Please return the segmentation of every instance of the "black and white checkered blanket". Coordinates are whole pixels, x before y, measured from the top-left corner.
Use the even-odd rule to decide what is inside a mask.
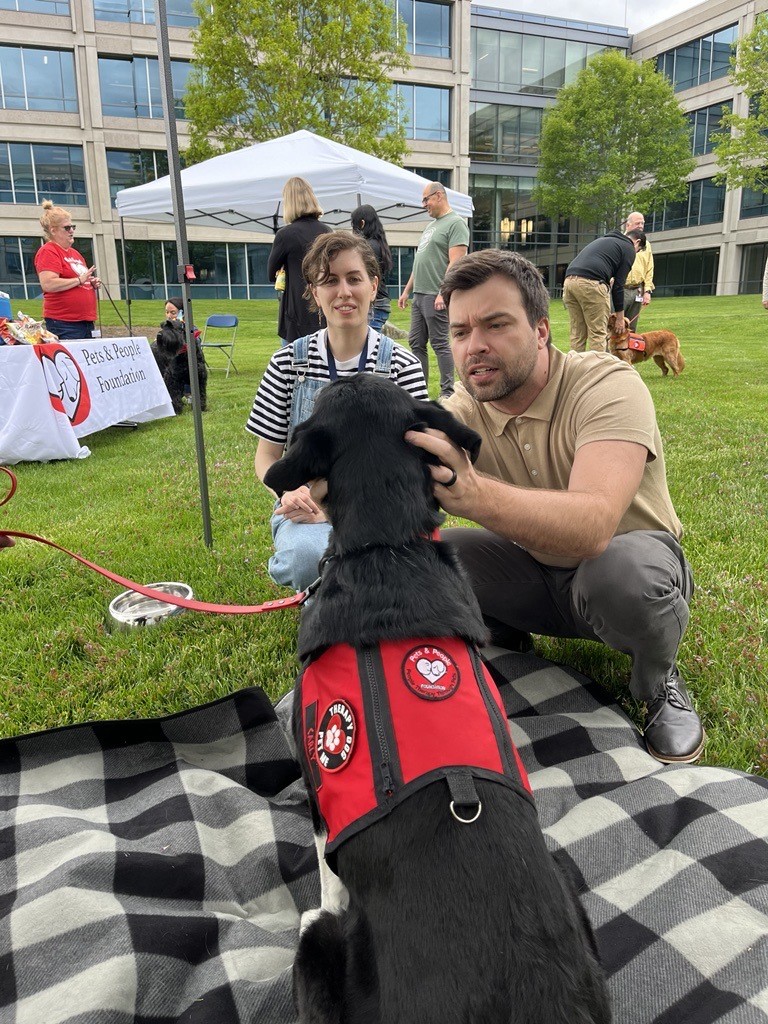
[[[160,720],[92,723],[0,742],[0,1020],[5,1024],[288,1024],[293,1021],[290,974],[300,915],[319,901],[314,847],[303,788],[279,721],[288,711],[285,700],[276,713],[260,689],[246,689],[220,701]],[[578,877],[610,980],[616,1024],[752,1024],[768,1021],[768,782],[764,779],[714,767],[661,767],[644,752],[641,741],[621,710],[585,677],[537,658],[491,651],[514,736],[531,777],[543,826],[552,849],[569,860]]]

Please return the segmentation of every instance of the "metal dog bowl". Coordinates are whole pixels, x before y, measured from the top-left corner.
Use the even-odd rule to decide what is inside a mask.
[[[141,626],[154,625],[183,612],[184,608],[149,597],[128,589],[111,601],[108,609],[111,622],[113,628],[126,630]],[[180,582],[161,582],[146,585],[153,589],[191,600],[194,596],[190,586]]]

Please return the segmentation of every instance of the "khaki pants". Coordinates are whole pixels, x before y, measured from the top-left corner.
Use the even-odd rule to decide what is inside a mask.
[[[570,350],[584,351],[588,344],[590,350],[605,351],[607,347],[607,320],[611,310],[608,286],[603,282],[569,275],[564,281],[563,302],[569,315],[570,325]]]

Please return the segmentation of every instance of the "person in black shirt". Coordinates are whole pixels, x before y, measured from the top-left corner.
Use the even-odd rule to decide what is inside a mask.
[[[382,224],[373,206],[365,204],[358,207],[351,213],[351,224],[353,232],[366,238],[376,257],[380,269],[378,291],[371,307],[370,326],[379,332],[390,316],[391,302],[386,282],[393,267],[393,259]]]
[[[624,284],[638,252],[645,249],[645,235],[641,229],[634,229],[624,234],[616,229],[590,243],[571,261],[566,270],[563,294],[563,302],[569,314],[570,326],[570,349],[583,352],[588,345],[590,350],[605,351],[607,347],[607,321],[612,309],[624,312]]]
[[[309,183],[304,178],[294,177],[288,180],[283,189],[283,218],[286,224],[276,232],[268,262],[268,277],[271,282],[275,282],[280,268],[285,270],[286,284],[280,304],[278,327],[279,336],[284,344],[290,344],[298,338],[312,334],[324,325],[324,321],[310,310],[308,302],[304,297],[306,285],[301,269],[302,261],[315,239],[321,234],[331,231],[330,227],[319,220],[323,212]]]

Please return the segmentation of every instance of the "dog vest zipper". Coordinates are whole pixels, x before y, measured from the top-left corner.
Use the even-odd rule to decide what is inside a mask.
[[[418,789],[441,778],[446,782],[446,814],[451,796],[457,804],[471,802],[466,795],[474,793],[473,777],[497,782],[532,800],[526,772],[510,739],[500,697],[476,650],[456,637],[424,640],[386,641],[374,647],[359,649],[340,644],[327,650],[307,665],[301,676],[303,738],[302,755],[328,835],[327,850],[331,854],[340,843],[383,816]]]

